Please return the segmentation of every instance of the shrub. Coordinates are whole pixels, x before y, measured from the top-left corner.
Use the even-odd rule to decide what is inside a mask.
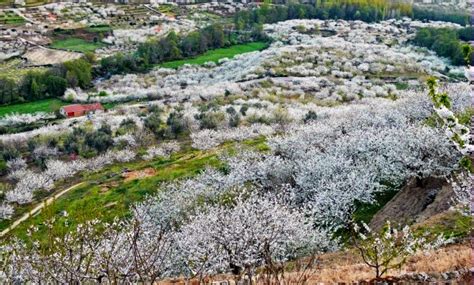
[[[70,61],[63,63],[63,65],[66,71],[66,78],[70,87],[76,87],[78,86],[82,88],[86,88],[90,86],[92,78],[92,64],[85,59],[80,58],[75,60]]]
[[[104,152],[110,148],[113,144],[113,140],[110,134],[103,131],[98,130],[98,131],[86,134],[85,141],[86,145],[96,150],[100,153]]]
[[[277,108],[273,113],[273,122],[281,125],[289,123],[291,120],[286,109],[282,108]]]
[[[11,145],[4,145],[0,144],[0,156],[3,160],[7,161],[12,160],[19,157],[20,156],[20,152],[19,151],[15,146]]]
[[[305,116],[303,120],[305,124],[306,123],[311,122],[311,121],[315,121],[317,118],[317,114],[313,111],[308,111],[308,112]]]
[[[246,113],[249,108],[250,107],[246,104],[243,104],[240,109],[240,113],[244,116],[246,116]]]
[[[221,123],[225,120],[225,114],[221,112],[206,112],[208,113],[203,113],[199,116],[200,120],[200,128],[203,129],[217,129]]]
[[[102,92],[101,90],[98,94],[98,96],[103,97],[109,96],[108,95],[108,93],[107,92],[102,90]]]
[[[361,228],[355,224],[352,241],[358,250],[364,262],[375,271],[375,277],[380,278],[390,270],[395,269],[399,269],[407,262],[407,258],[417,252],[432,249],[448,242],[442,235],[438,236],[436,240],[430,243],[424,237],[416,237],[408,226],[398,229],[392,227],[388,220],[384,227],[378,232],[372,231],[366,224],[362,224],[365,231],[362,233]]]
[[[161,115],[160,112],[153,112],[145,119],[144,124],[146,128],[147,128],[155,134],[155,136],[160,137],[163,135],[163,126],[162,128],[163,123],[161,119]]]
[[[128,119],[124,119],[120,124],[118,129],[117,130],[117,134],[121,135],[134,131],[137,127],[136,123],[133,119],[129,118]]]
[[[6,173],[7,169],[7,165],[5,160],[2,158],[0,158],[0,174],[2,174],[2,175]]]
[[[168,127],[167,130],[166,135],[169,137],[173,137],[175,138],[187,130],[186,122],[185,121],[181,112],[173,112],[171,113],[170,113],[166,123]]]
[[[239,114],[236,113],[236,114],[230,116],[229,121],[229,126],[232,127],[238,127],[240,123],[241,119],[239,115]]]

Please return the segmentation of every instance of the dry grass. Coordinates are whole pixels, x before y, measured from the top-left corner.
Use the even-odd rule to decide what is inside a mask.
[[[471,256],[472,250],[469,244],[460,244],[458,245],[452,245],[435,251],[428,254],[419,254],[409,258],[408,262],[401,270],[391,271],[388,275],[395,276],[401,276],[408,273],[419,273],[424,272],[435,278],[441,277],[439,273],[456,271],[465,268],[470,268],[471,264]],[[359,257],[352,251],[346,251],[322,256],[320,270],[311,277],[308,284],[315,284],[319,282],[328,283],[341,282],[348,283],[363,280],[369,280],[374,278],[374,274],[369,267],[362,263]]]
[[[320,256],[318,268],[315,268],[309,272],[310,276],[304,284],[310,285],[323,284],[355,284],[361,281],[368,281],[374,278],[374,272],[367,266],[362,261],[354,250],[325,254]],[[440,278],[441,273],[457,271],[461,269],[467,269],[471,267],[471,256],[472,250],[468,243],[452,245],[437,250],[428,254],[419,254],[409,258],[406,266],[400,270],[392,271],[387,274],[394,277],[400,277],[406,274],[415,273],[426,273],[434,278]],[[297,272],[286,273],[285,281],[280,284],[301,284],[301,282],[293,282],[302,275]],[[219,275],[205,281],[209,284],[213,281],[233,280],[231,276],[227,276]],[[182,279],[164,281],[157,283],[161,285],[182,284],[186,284]],[[196,279],[188,284],[199,284]]]
[[[26,59],[28,66],[38,66],[53,65],[80,58],[82,55],[81,53],[64,51],[60,50],[56,50],[43,48],[33,48],[27,51],[22,57]]]
[[[406,272],[424,272],[435,275],[441,272],[446,272],[458,270],[464,268],[468,268],[473,264],[471,263],[472,257],[472,250],[468,243],[464,245],[454,245],[439,250],[429,255],[418,255],[411,258],[405,268]]]
[[[318,271],[316,272],[309,278],[308,283],[313,284],[320,282],[330,283],[341,282],[349,282],[359,280],[365,280],[373,278],[373,273],[369,267],[365,265],[356,253],[357,252],[350,250],[352,251],[339,252],[331,254],[328,254],[321,256],[320,266]]]

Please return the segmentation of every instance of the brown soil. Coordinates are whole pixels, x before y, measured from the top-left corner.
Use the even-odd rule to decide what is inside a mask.
[[[119,186],[119,183],[115,181],[112,182],[104,184],[101,185],[100,193],[101,191],[101,193],[105,193],[109,191],[110,189],[115,188]]]
[[[142,179],[148,177],[154,176],[156,174],[156,170],[152,168],[146,168],[146,169],[134,171],[126,172],[122,174],[122,178],[123,176],[125,182],[130,181],[136,179]]]
[[[370,223],[371,228],[378,230],[389,220],[397,224],[410,224],[414,222],[420,222],[428,218],[445,211],[450,208],[453,194],[452,188],[444,179],[434,178],[428,178],[421,180],[413,179],[394,196],[373,218]]]

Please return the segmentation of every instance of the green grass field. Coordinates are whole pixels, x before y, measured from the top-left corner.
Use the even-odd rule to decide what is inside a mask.
[[[84,53],[89,52],[93,52],[97,49],[106,46],[104,43],[100,42],[89,42],[83,39],[75,38],[68,38],[70,39],[58,40],[54,41],[51,45],[50,47],[53,48],[72,51],[80,52]]]
[[[26,5],[24,6],[29,7],[33,7],[46,4],[51,1],[45,0],[25,0]]]
[[[40,112],[53,112],[57,107],[67,104],[58,99],[46,99],[32,102],[16,104],[3,106],[0,105],[0,117],[4,116],[11,113],[17,113],[22,114]]]
[[[110,32],[113,29],[110,26],[106,25],[100,25],[98,26],[91,26],[86,28],[86,31],[92,33]]]
[[[160,12],[169,16],[174,16],[178,13],[179,9],[179,8],[170,4],[163,4],[159,5],[158,9]]]
[[[29,225],[42,225],[49,215],[59,216],[65,210],[68,214],[68,220],[74,225],[91,219],[98,218],[103,221],[111,221],[116,217],[124,218],[129,212],[129,207],[135,203],[142,200],[147,196],[157,192],[161,182],[171,181],[177,178],[189,177],[196,174],[208,166],[218,166],[219,162],[215,154],[196,151],[179,155],[170,159],[158,159],[152,162],[143,162],[114,165],[99,173],[87,175],[83,177],[88,183],[71,191],[60,198],[45,211],[19,226],[15,231],[19,236],[23,238]],[[120,174],[125,167],[131,170],[148,168],[153,167],[157,172],[155,176],[142,179],[125,182]],[[47,236],[40,230],[38,237],[43,240]],[[57,224],[59,231],[62,224]]]
[[[23,67],[23,62],[22,60],[18,58],[14,58],[14,59],[7,60],[2,62],[0,62],[0,76],[6,78],[12,79],[16,81],[17,82],[21,81],[24,75],[31,71],[35,71],[42,72],[46,71],[48,69],[45,67]]]
[[[263,42],[254,42],[246,44],[236,45],[230,47],[211,50],[201,55],[194,58],[190,58],[181,60],[171,61],[160,64],[158,66],[166,68],[177,68],[185,64],[195,64],[199,65],[211,61],[216,63],[219,59],[226,58],[231,58],[239,54],[265,49],[267,47],[267,43]]]
[[[69,185],[58,185],[58,188],[63,189],[80,181],[87,181],[84,184],[61,197],[36,216],[29,219],[12,231],[13,235],[26,239],[26,230],[32,225],[38,225],[40,229],[36,237],[44,241],[48,235],[43,226],[45,221],[53,217],[63,219],[60,214],[64,211],[68,213],[68,222],[73,225],[96,218],[105,221],[111,221],[116,217],[126,217],[129,213],[130,206],[159,191],[161,183],[194,176],[199,173],[207,167],[215,167],[219,168],[223,166],[222,161],[219,160],[219,154],[223,152],[231,153],[235,152],[235,143],[228,142],[213,150],[204,151],[192,149],[188,146],[181,152],[171,156],[169,159],[157,158],[151,161],[138,161],[122,164],[115,164],[95,173],[84,173],[76,177],[75,181],[68,181]],[[136,180],[125,181],[121,175],[124,169],[131,171],[147,169],[152,168],[157,172],[153,176]],[[246,147],[262,151],[267,151],[266,141],[263,137],[246,141],[241,143]],[[6,229],[10,222],[33,207],[32,205],[25,205],[16,210],[14,218],[10,221],[0,221],[0,229]],[[56,223],[56,230],[60,232],[65,231],[61,223]]]
[[[13,12],[5,12],[1,14],[0,15],[0,24],[14,25],[23,24],[25,21],[25,19],[19,16]]]

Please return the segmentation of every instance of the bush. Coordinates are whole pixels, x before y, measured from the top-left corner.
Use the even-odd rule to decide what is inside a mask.
[[[73,134],[69,134],[65,139],[63,145],[64,145],[64,149],[67,153],[72,154],[78,154],[80,149],[80,144],[76,139],[75,135]]]
[[[111,128],[107,125],[103,125],[100,129],[94,132],[88,133],[86,134],[85,139],[85,144],[89,147],[95,150],[99,153],[101,153],[107,151],[112,145],[113,147],[113,141],[110,129]]]
[[[69,154],[79,154],[84,157],[91,157],[97,153],[101,153],[107,151],[112,147],[114,142],[112,136],[112,132],[110,126],[103,124],[99,129],[95,130],[87,130],[83,128],[74,128],[72,133],[66,136],[62,145],[62,149]],[[61,148],[60,143],[57,147]]]
[[[169,116],[166,123],[168,127],[167,129],[166,136],[176,138],[180,135],[186,131],[187,131],[187,126],[182,113],[180,112],[171,112]]]
[[[18,149],[15,146],[11,145],[4,145],[0,144],[0,158],[4,160],[5,161],[7,161],[20,157],[20,153]]]
[[[99,97],[104,97],[108,96],[108,93],[105,91],[100,91],[98,94]]]
[[[132,119],[124,119],[120,124],[118,129],[117,130],[117,134],[122,135],[133,131],[136,130],[137,126],[135,121]]]
[[[161,112],[153,112],[145,119],[144,123],[145,127],[149,129],[153,134],[158,137],[162,137],[163,133],[163,123],[161,119]]]
[[[90,86],[92,79],[92,66],[90,62],[85,59],[81,58],[63,63],[63,65],[66,71],[66,78],[70,87],[77,87],[86,88]]]
[[[244,116],[246,116],[246,113],[249,108],[250,107],[246,104],[243,104],[241,108],[240,109],[240,113]]]
[[[2,158],[0,158],[0,174],[3,175],[7,172],[7,166],[6,161]]]
[[[460,39],[467,42],[468,41],[474,41],[474,27],[470,26],[470,27],[463,28],[458,30],[458,35],[459,39]]]
[[[217,129],[219,126],[225,119],[225,114],[221,112],[217,112],[213,112],[201,113],[199,117],[200,121],[200,128],[203,129]]]
[[[232,127],[238,127],[240,123],[241,119],[238,113],[234,113],[236,114],[230,116],[229,121],[229,126]]]
[[[265,116],[250,115],[247,119],[247,120],[250,124],[254,124],[258,123],[263,124],[270,125],[272,121],[269,117]]]
[[[308,112],[305,116],[303,120],[305,124],[306,123],[311,122],[311,121],[315,121],[317,118],[317,114],[313,111],[308,111]]]
[[[5,77],[0,77],[0,104],[8,104],[19,101],[19,97],[17,84],[16,83],[13,79]]]
[[[235,109],[233,109],[235,108],[231,106],[226,109],[226,113],[227,113],[232,116],[236,115],[237,113]]]
[[[273,122],[281,125],[289,123],[291,120],[286,109],[282,108],[277,108],[273,113]]]

